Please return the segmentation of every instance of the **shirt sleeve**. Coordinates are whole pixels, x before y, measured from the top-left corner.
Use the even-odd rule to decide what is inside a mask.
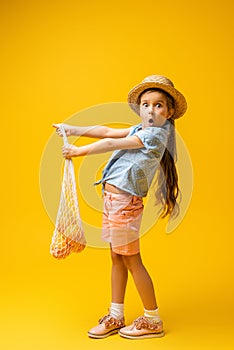
[[[137,132],[133,135],[138,137],[142,142],[144,146],[144,147],[143,151],[147,153],[152,152],[158,157],[161,157],[167,145],[168,138],[169,132],[168,128],[152,127],[148,127],[144,129]]]

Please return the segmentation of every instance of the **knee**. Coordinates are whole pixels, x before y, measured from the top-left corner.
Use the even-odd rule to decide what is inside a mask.
[[[127,269],[132,273],[136,270],[143,266],[142,261],[140,255],[135,255],[133,256],[123,256],[123,261]]]

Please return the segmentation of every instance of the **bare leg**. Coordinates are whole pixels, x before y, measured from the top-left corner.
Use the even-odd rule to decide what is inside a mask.
[[[140,253],[135,255],[129,256],[122,256],[124,263],[126,267],[131,273],[133,277],[135,284],[141,299],[145,309],[149,310],[153,310],[157,308],[156,298],[155,296],[154,287],[151,278],[148,273],[143,264],[141,258]]]
[[[112,291],[112,302],[117,303],[124,303],[124,299],[126,288],[127,281],[128,277],[128,271],[126,266],[125,265],[121,255],[114,253],[111,249],[112,267],[111,283]]]

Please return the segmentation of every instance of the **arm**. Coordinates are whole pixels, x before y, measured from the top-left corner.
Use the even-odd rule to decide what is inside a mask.
[[[63,146],[63,152],[62,150],[63,155],[65,158],[69,158],[73,157],[80,156],[103,153],[115,150],[126,149],[136,149],[144,147],[143,144],[140,139],[136,136],[129,136],[131,137],[119,138],[106,138],[95,142],[91,144],[79,147],[73,146],[75,145],[71,145],[68,147]]]
[[[118,129],[112,128],[105,126],[84,126],[86,127],[67,125],[69,124],[63,124],[67,136],[84,136],[94,138],[121,138],[126,137],[129,133],[130,132],[130,128]],[[55,127],[57,132],[59,136],[62,136],[62,134],[59,127],[59,124],[53,124],[53,127]]]

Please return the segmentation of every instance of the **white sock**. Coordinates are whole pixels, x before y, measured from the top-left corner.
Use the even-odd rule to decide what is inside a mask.
[[[150,310],[144,309],[144,316],[151,321],[158,322],[162,321],[161,320],[159,313],[158,308],[154,310]]]
[[[124,316],[124,304],[114,303],[112,301],[109,311],[110,315],[118,320],[122,319]]]

